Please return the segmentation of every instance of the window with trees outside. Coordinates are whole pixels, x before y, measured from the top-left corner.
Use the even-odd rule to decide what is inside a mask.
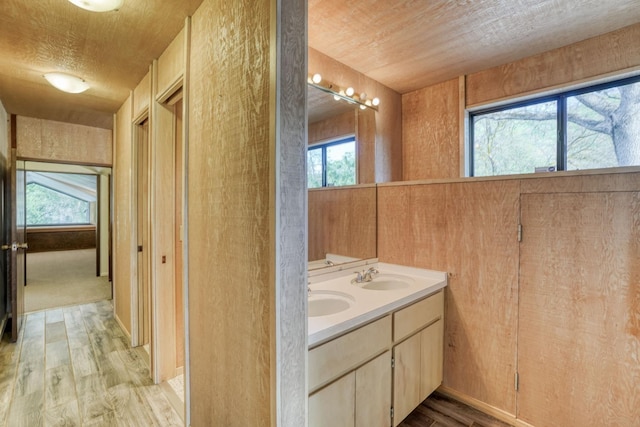
[[[308,188],[355,185],[356,183],[356,146],[355,137],[352,136],[344,139],[312,146],[308,149],[307,158],[307,170]]]
[[[640,165],[640,76],[585,88],[525,102],[470,113],[470,176],[488,176],[531,173],[540,170],[578,170]]]
[[[92,215],[92,204],[95,211],[96,191],[96,176],[86,175],[27,171],[26,196],[26,226],[54,226],[77,225],[88,225],[95,221]]]

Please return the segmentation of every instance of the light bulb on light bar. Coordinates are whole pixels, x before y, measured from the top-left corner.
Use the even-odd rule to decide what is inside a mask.
[[[348,87],[345,91],[346,95],[350,97],[354,95],[355,91],[352,87]]]
[[[82,79],[78,77],[71,75],[63,73],[55,72],[50,73],[46,73],[44,76],[47,81],[53,86],[58,89],[65,92],[75,94],[83,92],[90,88],[89,84]]]
[[[68,0],[72,3],[77,6],[86,10],[97,12],[106,12],[110,11],[117,10],[121,7],[125,0]]]
[[[373,97],[372,103],[374,106],[378,106],[380,103],[380,102],[379,98],[375,97],[374,99]]]
[[[318,84],[322,81],[322,76],[319,74],[317,73],[313,75],[312,78],[313,83]]]

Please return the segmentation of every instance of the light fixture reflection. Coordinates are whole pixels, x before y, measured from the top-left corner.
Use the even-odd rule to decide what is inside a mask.
[[[90,88],[89,84],[82,79],[78,77],[64,73],[54,72],[50,73],[46,73],[44,76],[47,81],[53,86],[58,89],[65,92],[75,94],[83,92]]]
[[[97,12],[106,12],[110,11],[117,10],[123,5],[124,0],[68,0],[72,3],[77,6],[86,10]]]

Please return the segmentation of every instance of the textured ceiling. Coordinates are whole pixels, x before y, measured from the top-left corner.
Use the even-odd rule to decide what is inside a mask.
[[[66,0],[0,0],[0,99],[8,113],[107,128],[112,128],[112,116],[149,69],[151,62],[160,55],[184,25],[185,17],[192,15],[203,0],[126,0],[120,11],[103,13],[90,12],[75,6]],[[41,75],[52,71],[61,71],[76,75],[86,80],[92,87],[80,95],[65,94],[51,87]]]
[[[448,1],[424,0],[309,0],[309,45],[399,92],[404,93],[461,75],[467,74],[569,44],[640,22],[640,0],[452,0]],[[152,60],[158,57],[183,26],[185,17],[193,14],[202,0],[126,0],[120,11],[102,14],[85,11],[64,0],[0,0],[0,99],[8,113],[108,128],[112,127],[112,116],[148,70]],[[91,83],[91,89],[81,95],[68,95],[50,87],[41,76],[47,71],[64,71],[78,75]]]
[[[640,22],[640,0],[379,0],[309,0],[309,46],[329,56],[401,93],[405,93],[453,78],[499,65],[599,35]]]

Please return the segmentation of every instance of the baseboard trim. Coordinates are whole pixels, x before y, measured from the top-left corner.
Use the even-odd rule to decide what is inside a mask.
[[[116,312],[114,307],[114,318],[123,331],[125,335],[129,341],[130,345],[132,341],[131,336],[131,335],[127,329],[119,318]]]
[[[445,386],[441,386],[436,390],[441,394],[461,402],[475,409],[513,426],[518,427],[534,427],[534,426],[516,418],[516,416],[465,394]]]
[[[184,403],[169,384],[165,381],[160,384],[160,387],[165,396],[173,408],[183,421],[184,423],[185,415],[185,408]]]

